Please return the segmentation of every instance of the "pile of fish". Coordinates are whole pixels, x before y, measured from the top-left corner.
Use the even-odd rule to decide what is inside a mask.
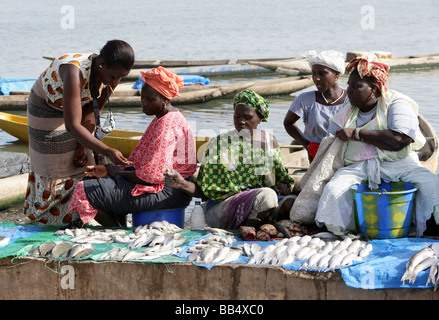
[[[90,244],[75,244],[71,242],[56,241],[54,242],[46,242],[30,250],[28,254],[30,256],[41,257],[50,259],[61,258],[66,259],[66,260],[83,258],[87,256],[93,252],[95,248]]]
[[[190,253],[188,260],[197,264],[221,264],[231,262],[236,260],[241,256],[242,252],[241,247],[232,247],[230,246],[235,240],[234,236],[230,235],[218,234],[214,234],[206,238],[199,240],[197,244],[189,248],[187,252]]]
[[[370,254],[373,248],[371,244],[360,240],[353,240],[347,236],[344,240],[326,241],[316,237],[314,238],[308,235],[303,236],[296,236],[278,241],[263,248],[258,248],[257,244],[250,245],[244,244],[244,252],[250,257],[249,264],[280,266],[284,266],[296,261],[303,261],[300,269],[319,271],[333,271],[337,268],[345,267],[350,265],[355,261],[360,261]]]
[[[319,238],[313,238],[308,235],[282,239],[266,246],[262,248],[258,243],[251,244],[247,243],[231,246],[234,238],[230,236],[214,236],[214,235],[201,240],[188,250],[189,256],[188,261],[198,264],[221,264],[236,261],[241,256],[245,256],[249,257],[248,264],[279,266],[284,266],[296,261],[303,261],[301,269],[320,271],[334,271],[335,269],[351,265],[355,261],[360,261],[370,254],[373,248],[371,244],[360,240],[353,240],[347,237],[343,240],[329,241],[325,241]]]
[[[434,286],[434,291],[436,291],[439,285],[439,275],[438,271],[439,265],[439,261],[437,256],[431,245],[415,253],[411,258],[406,265],[406,270],[401,279],[404,285],[406,280],[412,285],[416,280],[418,273],[429,268],[430,268],[430,272],[427,280],[426,287],[431,282]]]

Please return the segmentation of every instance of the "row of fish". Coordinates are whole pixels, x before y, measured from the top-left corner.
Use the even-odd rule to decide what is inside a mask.
[[[431,245],[427,247],[422,249],[413,255],[407,263],[406,266],[406,270],[401,279],[404,285],[406,280],[412,285],[416,280],[418,273],[429,268],[430,268],[429,275],[426,284],[427,287],[430,282],[434,285],[434,291],[436,291],[439,285],[439,261],[437,256]]]
[[[345,267],[350,265],[355,261],[360,261],[370,254],[373,248],[372,245],[360,240],[353,240],[347,237],[343,240],[329,241],[327,242],[319,238],[313,238],[308,235],[303,236],[297,236],[290,238],[281,240],[274,244],[264,247],[259,250],[255,244],[248,248],[247,244],[244,244],[246,254],[250,257],[249,264],[253,264],[279,266],[284,266],[290,264],[295,261],[303,261],[300,269],[319,271],[333,271],[337,268]]]
[[[319,238],[313,238],[308,235],[303,236],[297,236],[290,238],[285,238],[262,248],[258,243],[251,244],[247,243],[231,246],[234,237],[227,236],[223,237],[213,236],[203,239],[189,249],[187,253],[190,253],[188,260],[197,264],[219,264],[236,261],[242,256],[249,257],[248,264],[279,266],[284,266],[296,261],[303,261],[301,269],[320,271],[332,271],[339,268],[351,265],[355,261],[360,261],[369,255],[373,248],[371,244],[364,241],[347,238],[341,241],[339,240],[326,242]]]
[[[28,255],[31,256],[42,257],[50,259],[58,258],[62,258],[67,260],[72,259],[76,259],[85,258],[93,252],[95,248],[90,244],[75,244],[71,242],[57,241],[53,242],[46,242],[40,245],[35,247],[29,251]]]

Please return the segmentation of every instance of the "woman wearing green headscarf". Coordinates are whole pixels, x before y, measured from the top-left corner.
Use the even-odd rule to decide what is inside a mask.
[[[210,140],[203,159],[199,160],[201,164],[196,182],[184,180],[179,174],[172,170],[165,171],[166,180],[171,186],[183,189],[193,196],[207,200],[205,206],[206,220],[209,226],[227,229],[238,229],[241,225],[252,226],[257,226],[265,222],[269,216],[278,206],[278,195],[287,195],[291,193],[291,185],[294,181],[288,174],[282,163],[279,146],[274,136],[257,128],[259,123],[267,121],[269,113],[269,102],[252,90],[245,90],[238,93],[234,99],[234,114],[233,118],[235,129]]]

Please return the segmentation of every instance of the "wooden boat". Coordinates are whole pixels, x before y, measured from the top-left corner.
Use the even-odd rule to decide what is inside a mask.
[[[379,55],[375,61],[385,63],[390,66],[390,72],[399,71],[405,71],[415,69],[420,69],[435,68],[439,67],[439,54],[431,54],[433,55],[411,56],[393,58],[389,58]],[[289,75],[310,74],[311,70],[307,59],[298,59],[293,61],[250,61],[249,64],[266,68],[281,74]],[[377,55],[373,52],[347,52],[347,61],[356,56],[367,55]]]
[[[238,92],[245,89],[252,89],[256,92],[264,96],[289,94],[304,89],[313,85],[313,80],[309,77],[284,77],[282,78],[270,79],[254,81],[229,83],[230,84],[197,86],[185,86],[180,91],[180,97],[175,97],[172,101],[173,105],[196,103],[203,102],[225,97],[230,97],[234,95]],[[110,98],[111,105],[118,107],[140,106],[140,89],[131,89],[134,83],[122,83],[115,89],[115,95]],[[26,110],[29,91],[22,91],[18,92],[13,92],[8,96],[0,96],[0,107],[3,110],[13,109],[14,110]]]
[[[269,61],[284,60],[295,59],[293,58],[261,58],[257,59],[221,59],[199,60],[142,60],[136,60],[134,63],[133,69],[146,68],[154,68],[160,66],[167,68],[174,67],[206,66],[225,65],[245,64],[251,61]],[[56,56],[44,55],[43,54],[43,58],[50,60],[56,59]]]

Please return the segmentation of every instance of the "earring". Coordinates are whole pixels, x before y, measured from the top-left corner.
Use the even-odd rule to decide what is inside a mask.
[[[98,67],[102,69],[103,68],[102,65],[98,65],[100,66]]]

